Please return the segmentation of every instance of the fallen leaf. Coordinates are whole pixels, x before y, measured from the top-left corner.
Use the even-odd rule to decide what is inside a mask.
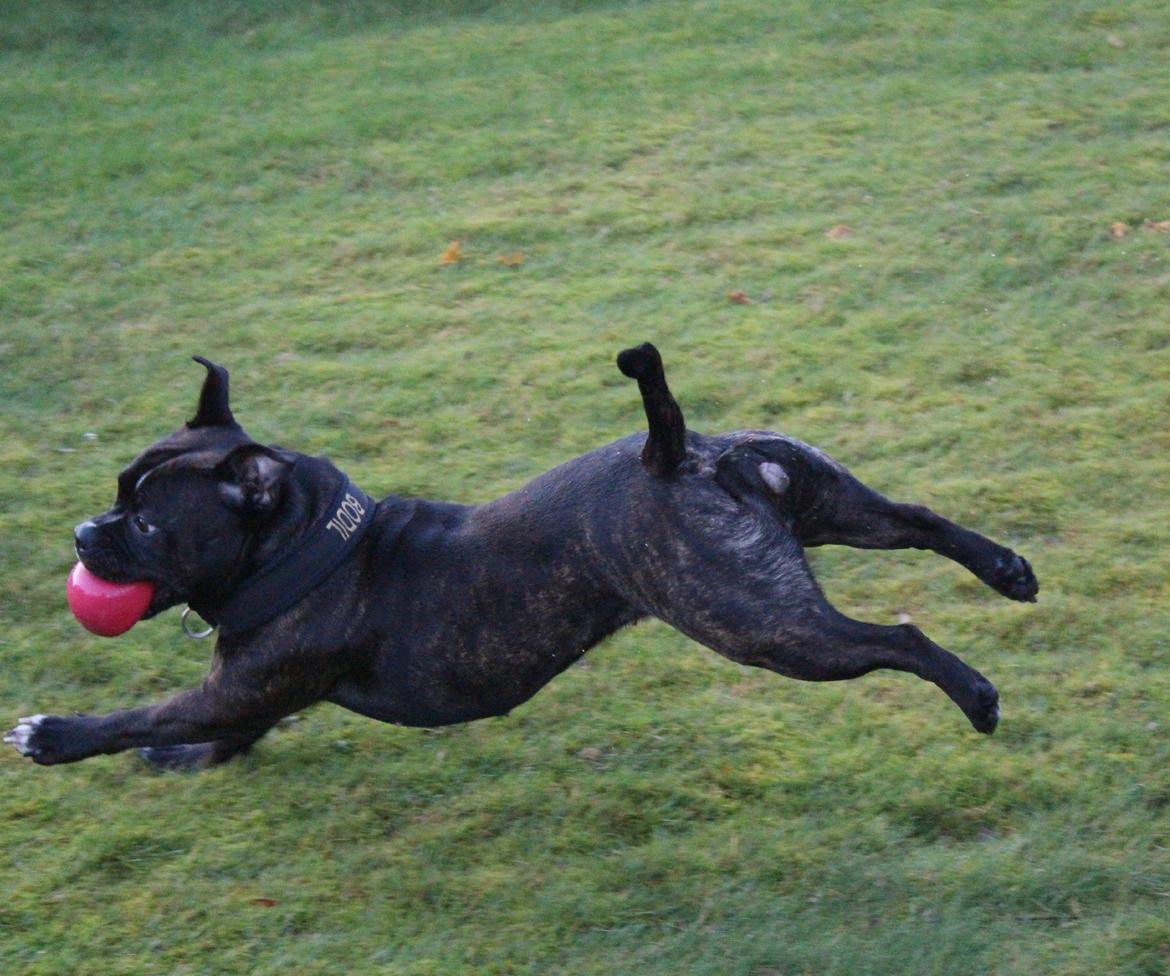
[[[843,240],[851,238],[854,233],[853,229],[847,225],[843,224],[837,224],[826,232],[826,236],[832,240]]]
[[[448,265],[456,263],[462,259],[462,243],[459,239],[451,243],[442,254],[439,260],[439,265]]]
[[[1123,237],[1129,232],[1130,228],[1126,223],[1119,221],[1115,221],[1110,226],[1110,235],[1115,239],[1119,239]]]
[[[277,901],[271,898],[263,897],[258,898],[254,898],[252,903],[265,907],[275,907],[278,903]]]
[[[518,267],[523,264],[525,257],[524,253],[519,251],[501,255],[495,259],[498,263],[507,267]]]
[[[1170,220],[1154,221],[1147,219],[1143,223],[1143,229],[1159,232],[1170,232]]]
[[[741,290],[734,290],[727,293],[727,297],[731,302],[742,305],[749,305],[753,304],[752,300],[746,293]]]

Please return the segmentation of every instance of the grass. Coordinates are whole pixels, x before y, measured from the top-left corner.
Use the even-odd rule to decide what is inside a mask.
[[[185,358],[197,351],[231,366],[237,413],[255,437],[333,456],[366,490],[480,501],[643,423],[635,391],[611,363],[624,344],[655,340],[693,428],[775,427],[823,446],[888,495],[921,501],[1027,554],[1043,582],[1037,607],[1011,606],[937,556],[819,551],[815,566],[832,599],[853,616],[893,623],[902,612],[998,682],[1006,717],[994,739],[978,738],[937,690],[903,675],[811,686],[731,665],[654,622],[621,633],[508,718],[431,732],[388,728],[324,705],[272,734],[249,759],[197,776],[152,776],[128,755],[46,770],[0,757],[0,967],[5,973],[592,974],[1157,974],[1169,972],[1170,467],[1170,235],[1156,226],[1170,217],[1170,24],[1160,3],[684,2],[606,3],[74,3],[6,4],[0,23],[0,565],[0,700],[9,719],[35,711],[100,710],[151,700],[200,679],[208,649],[183,640],[170,614],[112,642],[84,636],[63,607],[71,525],[109,505],[115,473],[137,450],[191,415],[201,371]],[[464,260],[438,263],[456,239]]]

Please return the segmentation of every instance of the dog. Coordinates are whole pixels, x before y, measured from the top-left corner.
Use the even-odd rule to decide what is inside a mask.
[[[37,764],[52,765],[137,748],[152,765],[170,769],[210,767],[245,752],[282,718],[324,700],[381,721],[427,728],[506,714],[617,629],[652,615],[733,661],[809,681],[846,680],[883,668],[909,672],[942,688],[980,733],[993,733],[999,719],[998,691],[987,679],[911,625],[884,626],[852,620],[831,606],[814,580],[803,549],[832,543],[871,549],[925,548],[951,559],[1010,600],[1034,602],[1039,588],[1029,563],[1016,553],[919,505],[895,503],[862,483],[824,452],[783,434],[749,430],[709,437],[687,430],[655,347],[647,343],[619,354],[618,368],[639,385],[649,429],[570,460],[500,499],[475,506],[389,496],[376,504],[328,460],[257,443],[236,422],[229,404],[229,377],[225,368],[195,356],[207,371],[193,420],[141,453],[120,475],[114,507],[75,528],[76,552],[90,572],[114,582],[149,580],[155,589],[147,617],[184,602],[220,631],[205,681],[161,703],[99,715],[22,717],[4,739]]]

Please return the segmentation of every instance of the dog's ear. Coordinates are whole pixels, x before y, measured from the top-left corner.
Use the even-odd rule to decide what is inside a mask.
[[[274,510],[281,498],[283,487],[293,467],[296,456],[258,444],[245,444],[231,451],[216,469],[221,497],[232,508],[247,515],[266,515]]]
[[[200,356],[196,356],[192,358],[207,369],[207,375],[204,382],[196,415],[187,424],[188,428],[194,428],[210,426],[230,426],[236,423],[229,406],[229,375],[226,369]]]

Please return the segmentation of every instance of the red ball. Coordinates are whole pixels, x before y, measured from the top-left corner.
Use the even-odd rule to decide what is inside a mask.
[[[144,581],[116,583],[101,579],[88,571],[79,561],[69,575],[67,583],[67,597],[70,609],[82,626],[96,635],[111,637],[124,633],[142,618],[149,606],[154,594],[154,584]]]

